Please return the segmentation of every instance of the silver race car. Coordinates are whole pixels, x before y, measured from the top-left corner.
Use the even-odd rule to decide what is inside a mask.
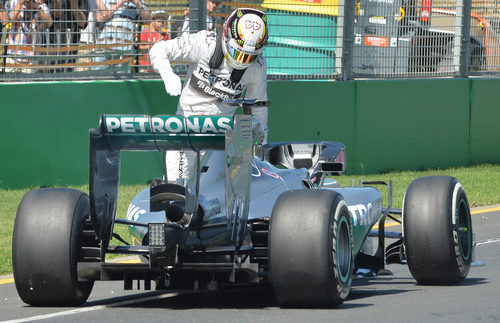
[[[145,289],[169,289],[212,290],[230,285],[270,284],[281,306],[299,306],[336,307],[348,297],[353,277],[360,275],[374,276],[387,271],[384,266],[389,263],[407,264],[414,278],[421,284],[457,284],[467,276],[473,256],[473,239],[470,211],[464,188],[455,178],[443,176],[418,178],[407,188],[402,209],[392,209],[392,182],[366,182],[354,187],[339,187],[333,176],[342,174],[345,168],[345,146],[336,142],[281,142],[261,145],[262,127],[250,114],[251,107],[270,104],[264,101],[242,99],[228,102],[242,107],[242,112],[233,116],[196,116],[185,118],[178,116],[102,115],[99,128],[90,130],[90,173],[89,194],[68,188],[45,188],[28,192],[19,205],[14,227],[12,256],[16,288],[23,301],[34,306],[82,304],[86,302],[96,280],[123,280],[125,289],[132,289],[133,281],[142,281]],[[167,178],[166,173],[137,195],[130,204],[126,219],[116,217],[120,167],[120,150],[169,152],[169,150],[191,149],[197,152],[197,165],[192,178],[185,182]],[[130,264],[107,261],[108,254],[137,255],[140,262]],[[402,224],[401,232],[385,232],[384,223],[389,218]],[[124,239],[113,232],[114,225],[127,225],[132,239]],[[388,189],[388,197],[385,204],[378,188],[382,185]],[[122,241],[118,246],[109,244],[113,237]],[[387,247],[385,241],[389,238],[394,240]]]

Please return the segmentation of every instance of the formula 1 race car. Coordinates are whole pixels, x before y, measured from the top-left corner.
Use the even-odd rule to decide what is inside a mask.
[[[269,105],[264,101],[240,99],[228,102],[242,107],[243,112],[230,116],[194,116],[186,118],[178,116],[102,115],[99,128],[90,130],[90,173],[89,194],[66,188],[42,188],[27,193],[19,205],[13,232],[13,271],[17,290],[23,302],[36,306],[81,304],[86,302],[96,280],[123,280],[125,289],[132,289],[133,281],[143,281],[147,291],[154,280],[156,289],[172,289],[213,290],[230,285],[270,284],[280,305],[293,306],[336,307],[348,297],[352,280],[359,273],[377,275],[390,263],[407,264],[413,277],[421,284],[457,284],[467,276],[473,255],[473,239],[469,204],[463,187],[455,178],[443,176],[418,178],[406,190],[403,209],[392,209],[392,182],[362,182],[358,187],[340,187],[332,176],[342,174],[345,168],[345,148],[338,142],[280,142],[261,145],[262,127],[250,114],[251,107]],[[168,179],[166,173],[137,195],[130,204],[126,219],[115,218],[119,184],[120,150],[167,151],[193,149],[197,158],[194,174],[187,182]],[[108,254],[139,255],[140,263],[109,262]],[[127,225],[131,234],[131,241],[126,241],[113,232],[114,225]],[[386,232],[383,225],[388,217],[402,224],[402,232]],[[388,190],[387,205],[383,205],[383,197],[376,185],[386,185]],[[377,242],[370,253],[366,247],[368,240]],[[112,237],[122,240],[123,244],[110,245]],[[385,238],[393,238],[394,242],[385,247]]]

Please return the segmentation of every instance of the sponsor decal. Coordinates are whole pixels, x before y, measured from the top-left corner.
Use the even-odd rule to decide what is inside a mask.
[[[428,24],[430,15],[431,14],[432,0],[424,0],[422,1],[421,10],[421,21]]]
[[[184,173],[185,162],[184,161],[185,154],[183,150],[180,150],[178,153],[179,158],[178,167],[178,178],[183,179],[185,178]],[[186,166],[187,168],[187,165]]]
[[[369,2],[374,2],[380,4],[387,4],[392,5],[394,2],[394,0],[369,0]]]
[[[402,20],[405,17],[406,13],[404,8],[402,7],[399,8],[398,19],[397,17],[398,22]]]
[[[127,133],[144,132],[142,133],[150,132],[149,118],[145,116],[127,116],[117,117],[105,116],[105,124],[107,132],[120,132]]]
[[[355,37],[355,44],[359,44],[358,45],[362,43],[362,35],[360,34],[356,34]]]
[[[389,41],[388,37],[384,37],[370,36],[365,35],[364,44],[368,46],[383,47],[388,47]]]
[[[368,203],[367,205],[361,204],[347,206],[353,220],[353,225],[370,225],[376,222],[379,218],[382,212],[382,201],[379,199],[373,203]]]
[[[240,97],[244,89],[242,84],[231,81],[229,75],[224,77],[215,74],[209,69],[200,65],[198,70],[194,72],[190,80],[189,85],[199,94],[204,96],[213,97],[216,99],[221,101]]]
[[[381,16],[373,16],[369,17],[369,23],[382,25],[386,25],[387,22],[385,17]]]
[[[156,116],[151,118],[144,116],[104,116],[104,122],[107,133],[154,133],[177,134],[193,133],[208,134],[223,134],[227,129],[232,129],[233,119],[229,116],[193,116],[185,118],[181,116]]]
[[[261,175],[261,173],[259,169],[255,164],[256,163],[252,163],[252,176],[255,177],[260,177]]]
[[[231,95],[220,90],[215,89],[210,85],[200,80],[195,80],[197,84],[194,84],[193,80],[197,78],[193,76],[193,77],[190,82],[190,85],[194,85],[193,86],[198,93],[208,96],[214,97],[221,101],[228,100],[232,98],[232,95]]]
[[[243,87],[239,84],[230,81],[212,74],[208,74],[205,78],[209,81],[205,81],[199,78],[195,74],[191,78],[189,84],[197,93],[204,96],[213,97],[218,100],[222,101],[225,100],[234,99],[240,97]],[[227,89],[229,91],[225,91],[217,88],[214,86],[221,86]]]
[[[398,42],[398,38],[396,37],[391,37],[390,40],[390,46],[392,47],[396,47]]]
[[[256,21],[246,20],[245,23],[245,28],[251,30],[259,30],[261,28],[261,24]]]
[[[200,66],[198,72],[199,76],[204,78],[205,79],[209,79],[209,77],[213,77],[213,84],[216,84],[228,89],[236,91],[243,91],[243,88],[241,84],[233,82],[228,78],[224,78],[214,74],[209,71],[211,70],[207,70]]]
[[[263,173],[267,175],[276,179],[280,178],[279,177],[279,175],[275,173],[269,171],[267,165],[266,167],[262,169],[262,173]]]

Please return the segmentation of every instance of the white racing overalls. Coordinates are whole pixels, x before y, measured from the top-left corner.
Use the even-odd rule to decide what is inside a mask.
[[[240,98],[246,89],[245,97],[254,99],[267,100],[267,66],[264,58],[260,57],[250,66],[246,70],[238,83],[231,82],[230,76],[233,69],[224,59],[218,69],[211,70],[209,63],[216,46],[216,32],[203,31],[193,34],[185,35],[177,38],[156,43],[150,51],[151,62],[156,72],[160,73],[165,83],[169,82],[168,77],[174,77],[170,64],[171,61],[187,62],[189,64],[179,101],[176,114],[186,117],[193,115],[232,115],[237,108],[223,104],[223,100]],[[168,181],[172,182],[179,178],[185,179],[189,178],[194,170],[194,164],[196,160],[196,153],[192,151],[168,151],[166,160]],[[252,108],[252,114],[259,119],[265,134],[264,144],[267,140],[268,126],[267,128],[268,111],[267,107]]]

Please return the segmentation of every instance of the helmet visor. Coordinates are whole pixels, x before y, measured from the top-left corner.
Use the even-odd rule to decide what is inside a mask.
[[[261,54],[247,54],[234,47],[229,43],[228,45],[227,43],[227,50],[228,48],[227,54],[235,61],[241,64],[249,65],[255,61],[260,55]]]

